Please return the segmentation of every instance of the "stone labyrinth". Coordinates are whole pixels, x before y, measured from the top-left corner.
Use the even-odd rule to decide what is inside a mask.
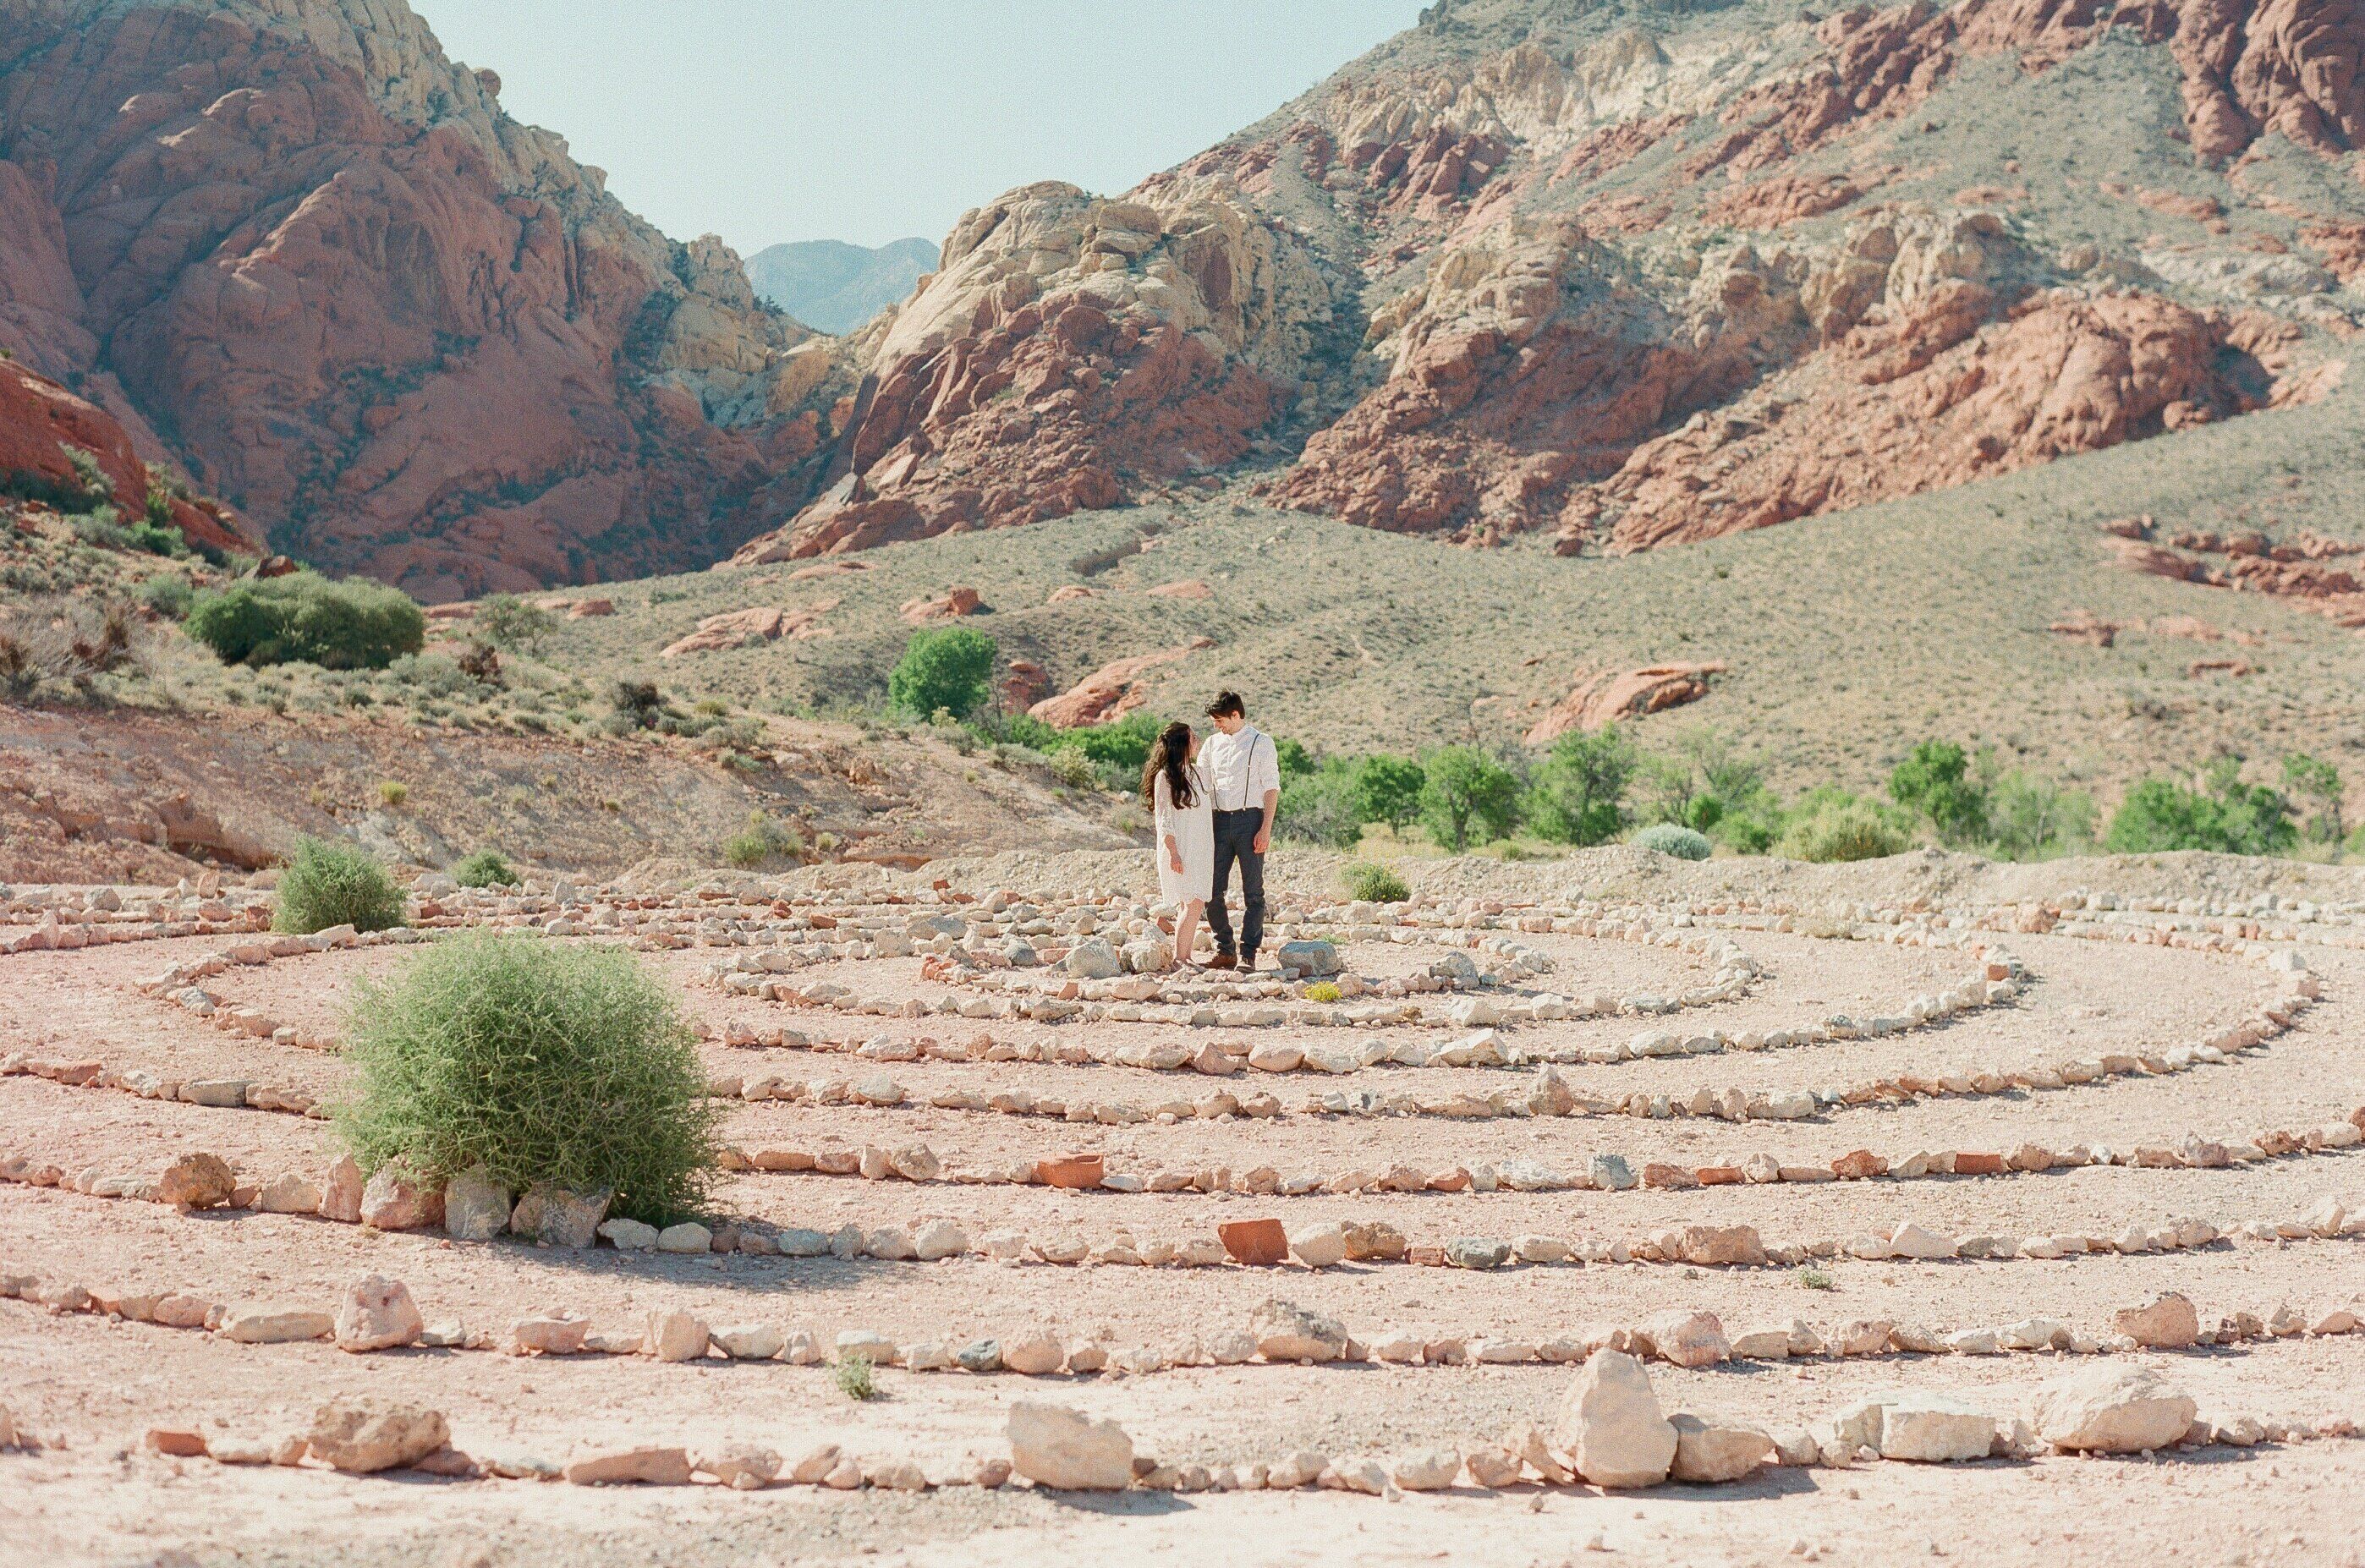
[[[506,896],[419,882],[405,931],[273,936],[267,892],[203,889],[7,889],[0,954],[0,1305],[8,1386],[0,1470],[83,1497],[101,1530],[170,1530],[95,1502],[96,1455],[328,1505],[381,1472],[521,1497],[555,1480],[762,1493],[926,1492],[929,1508],[1059,1488],[1597,1498],[1626,1487],[1783,1489],[1777,1478],[1938,1462],[1951,1495],[2085,1451],[2196,1463],[2230,1446],[2346,1447],[2361,1410],[2365,910],[2255,897],[2172,902],[2081,893],[1947,907],[1777,898],[1640,903],[1552,894],[1370,904],[1284,891],[1274,911],[1279,969],[1247,977],[1170,973],[1154,909],[1131,892],[888,876],[748,882],[663,897],[564,884]],[[566,1192],[362,1179],[325,1120],[346,1081],[337,1040],[353,987],[445,933],[479,925],[632,947],[682,994],[728,1119],[712,1215],[658,1232]],[[854,1361],[872,1363],[879,1399],[839,1392]]]

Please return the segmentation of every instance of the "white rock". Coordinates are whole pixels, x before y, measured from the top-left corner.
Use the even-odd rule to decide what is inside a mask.
[[[1059,1490],[1121,1490],[1132,1484],[1133,1444],[1121,1427],[1112,1420],[1094,1420],[1071,1408],[1023,1399],[1013,1403],[1007,1427],[1014,1472],[1043,1486]]]
[[[1990,1453],[1997,1432],[1997,1418],[1949,1395],[1924,1393],[1902,1394],[1882,1406],[1878,1435],[1874,1444],[1884,1459],[1929,1462],[1956,1462],[1983,1459]]]
[[[1574,1456],[1578,1473],[1594,1484],[1608,1488],[1654,1485],[1667,1479],[1678,1440],[1675,1427],[1663,1417],[1642,1362],[1621,1351],[1601,1350],[1589,1359],[1564,1394],[1552,1446]]]
[[[2172,1390],[2156,1372],[2145,1367],[2101,1363],[2046,1383],[2038,1393],[2034,1413],[2039,1436],[2057,1449],[2108,1452],[2134,1452],[2166,1448],[2182,1437],[2196,1414],[2195,1401]]]

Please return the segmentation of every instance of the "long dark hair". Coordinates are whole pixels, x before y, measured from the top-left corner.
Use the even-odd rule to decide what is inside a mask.
[[[1144,769],[1141,790],[1144,804],[1155,808],[1155,781],[1161,773],[1167,778],[1171,803],[1178,808],[1188,808],[1196,804],[1195,792],[1186,766],[1193,732],[1189,723],[1179,721],[1169,723],[1160,734],[1149,753]]]

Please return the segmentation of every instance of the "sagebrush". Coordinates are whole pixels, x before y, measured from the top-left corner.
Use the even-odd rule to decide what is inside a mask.
[[[671,994],[622,948],[567,946],[517,934],[476,933],[435,943],[383,982],[358,986],[349,1022],[347,1053],[357,1070],[354,1096],[337,1111],[337,1124],[356,1161],[369,1171],[394,1161],[435,1179],[481,1165],[512,1192],[545,1181],[579,1192],[611,1191],[611,1213],[662,1226],[698,1212],[714,1165],[717,1119],[692,1034]]]
[[[347,924],[363,932],[388,929],[404,924],[404,897],[386,868],[362,850],[350,846],[310,837],[301,839],[279,879],[273,928],[285,933],[307,935]]]

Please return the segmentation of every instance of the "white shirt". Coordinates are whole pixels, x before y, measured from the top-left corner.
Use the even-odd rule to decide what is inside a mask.
[[[1271,738],[1245,722],[1235,734],[1218,731],[1203,744],[1200,764],[1210,781],[1213,809],[1219,811],[1261,810],[1266,791],[1278,793],[1280,786],[1276,747]]]

